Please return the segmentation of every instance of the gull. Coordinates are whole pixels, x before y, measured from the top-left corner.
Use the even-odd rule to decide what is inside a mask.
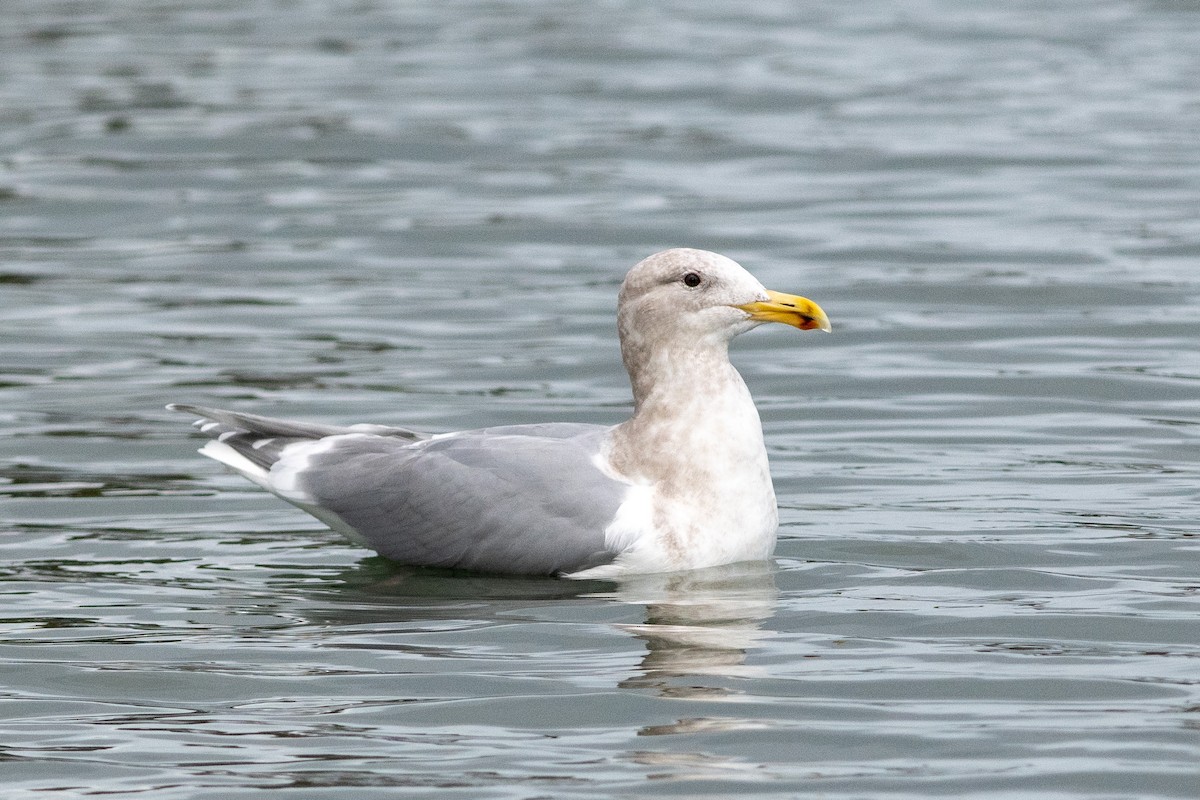
[[[622,357],[633,391],[633,416],[616,426],[569,423],[512,425],[436,434],[376,424],[332,426],[182,404],[166,408],[200,417],[195,426],[211,439],[199,450],[365,547],[404,564],[499,573],[599,579],[696,569],[771,557],[779,518],[759,415],[746,385],[727,357],[730,339],[763,323],[780,322],[804,330],[831,330],[826,313],[810,299],[768,290],[734,260],[708,251],[676,247],[647,257],[628,272],[619,292],[617,317]]]

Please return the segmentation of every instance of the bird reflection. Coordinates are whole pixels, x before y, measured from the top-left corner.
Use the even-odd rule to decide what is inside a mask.
[[[666,697],[717,698],[739,693],[723,679],[753,676],[757,671],[744,663],[748,651],[770,634],[760,626],[774,611],[778,594],[774,579],[774,565],[769,562],[751,562],[683,573],[643,576],[623,581],[611,596],[621,602],[646,606],[645,623],[617,625],[646,643],[647,650],[636,673],[617,684],[623,688],[652,689]]]
[[[759,668],[745,665],[747,654],[773,633],[761,627],[774,612],[778,599],[773,562],[749,562],[686,572],[630,577],[617,582],[503,578],[399,566],[381,559],[368,559],[341,573],[337,588],[326,590],[338,599],[304,611],[310,621],[353,625],[351,642],[327,642],[328,648],[400,649],[433,657],[460,657],[454,646],[394,642],[397,623],[427,624],[440,619],[488,621],[503,617],[507,624],[531,609],[587,600],[644,608],[644,621],[606,623],[644,643],[646,650],[629,675],[614,677],[619,688],[654,692],[663,697],[719,700],[740,694],[738,679],[759,676]],[[741,726],[746,721],[695,717],[641,730],[640,736]],[[309,587],[304,590],[310,597],[320,593]],[[365,637],[363,627],[376,632]]]

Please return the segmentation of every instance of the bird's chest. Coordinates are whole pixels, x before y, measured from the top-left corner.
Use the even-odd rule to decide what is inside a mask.
[[[754,414],[743,418],[733,414],[681,432],[660,443],[660,451],[664,456],[650,480],[653,496],[653,527],[668,558],[683,569],[767,557],[773,548],[777,519],[776,502],[758,417]]]

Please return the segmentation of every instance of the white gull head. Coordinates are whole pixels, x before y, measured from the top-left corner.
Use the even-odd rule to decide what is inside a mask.
[[[737,335],[765,322],[783,322],[802,329],[829,330],[829,321],[818,305],[805,298],[770,291],[735,261],[713,252],[678,247],[652,255],[635,265],[625,277],[618,299],[618,326],[624,363],[633,383],[635,404],[639,405],[649,391],[665,376],[699,365],[690,363],[695,359],[714,355],[724,361],[728,342]]]

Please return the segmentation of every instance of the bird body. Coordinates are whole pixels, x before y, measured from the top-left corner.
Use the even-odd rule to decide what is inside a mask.
[[[506,426],[434,435],[382,425],[326,426],[187,405],[168,406],[201,417],[197,425],[210,438],[201,451],[379,554],[409,564],[509,573],[594,578],[682,570],[767,558],[773,549],[778,518],[759,416],[744,381],[727,359],[730,338],[765,321],[781,321],[803,329],[830,328],[823,310],[807,299],[768,291],[734,261],[702,250],[672,249],[638,263],[625,278],[619,299],[618,329],[635,399],[632,418],[614,427],[564,423]]]

